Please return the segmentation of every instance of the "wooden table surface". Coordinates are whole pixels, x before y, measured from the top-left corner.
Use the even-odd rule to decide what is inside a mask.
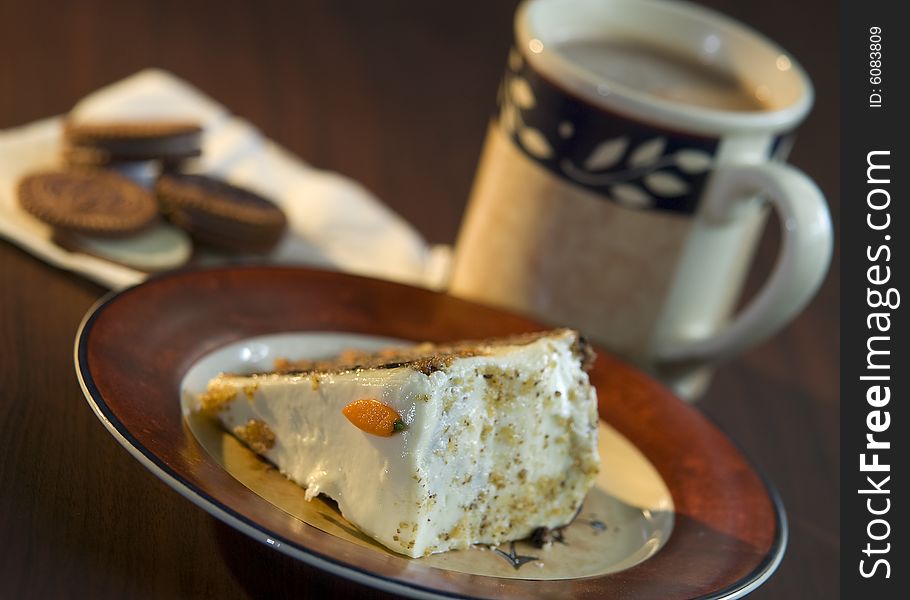
[[[246,2],[235,0],[180,2],[172,0],[27,2],[0,0],[0,129],[67,111],[82,95],[148,66],[161,66],[190,81],[310,163],[357,178],[434,242],[454,241],[510,40],[514,2]],[[103,428],[84,401],[72,367],[72,342],[81,317],[105,289],[48,266],[0,240],[0,541],[0,598],[105,597],[309,597],[382,595],[293,562],[220,524],[143,469]],[[838,256],[816,300],[784,333],[721,369],[700,407],[743,448],[780,491],[788,510],[792,539],[780,571],[754,598],[836,598],[838,565],[839,391]],[[816,84],[816,108],[804,126],[790,160],[821,184],[838,224],[838,76],[835,9],[823,1],[751,3],[711,0],[705,2],[752,24],[791,51],[804,65]],[[749,289],[755,290],[773,262],[778,237],[772,232],[764,238]]]

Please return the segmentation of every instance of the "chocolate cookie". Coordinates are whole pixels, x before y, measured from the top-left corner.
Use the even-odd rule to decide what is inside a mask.
[[[174,223],[188,231],[196,240],[219,248],[242,252],[267,252],[281,239],[287,225],[285,213],[271,201],[253,192],[207,176],[189,174],[167,173],[158,178],[155,189],[161,211]]]
[[[18,183],[18,196],[20,207],[37,218],[55,227],[74,232],[102,237],[116,237],[128,235],[143,229],[154,221],[158,213],[155,201],[148,191],[124,177],[114,173],[98,171],[70,172],[49,171],[28,175]]]
[[[112,163],[149,160],[161,160],[167,163],[175,163],[201,154],[201,140],[202,128],[196,123],[175,121],[125,122],[66,122],[64,129],[65,146],[63,152],[64,161],[71,166],[104,166]]]

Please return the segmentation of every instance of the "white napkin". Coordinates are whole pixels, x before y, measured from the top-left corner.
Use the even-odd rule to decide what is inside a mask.
[[[71,114],[75,120],[196,119],[204,126],[203,155],[194,170],[205,172],[264,194],[280,205],[288,216],[289,233],[265,260],[282,264],[302,264],[383,278],[438,289],[445,283],[450,257],[449,246],[429,246],[416,230],[356,182],[338,174],[314,169],[263,135],[249,123],[237,117],[187,83],[166,72],[151,68],[90,94],[76,105]],[[82,275],[114,290],[141,282],[147,274],[93,256],[65,250],[50,241],[51,228],[19,209],[15,184],[27,172],[59,165],[63,117],[59,116],[0,132],[0,235],[48,263]],[[206,263],[226,260],[210,255]]]

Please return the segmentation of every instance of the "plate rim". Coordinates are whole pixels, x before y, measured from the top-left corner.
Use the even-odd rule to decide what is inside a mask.
[[[148,470],[182,496],[207,513],[261,543],[316,568],[383,591],[421,599],[472,599],[478,597],[445,590],[428,588],[424,585],[390,578],[322,554],[313,548],[300,546],[239,513],[185,479],[131,434],[128,427],[120,421],[105,401],[90,372],[87,359],[88,340],[93,324],[108,306],[119,298],[160,281],[174,277],[242,270],[277,269],[302,273],[332,273],[340,276],[371,281],[427,292],[433,291],[400,283],[345,273],[310,268],[270,265],[235,265],[181,269],[152,275],[145,281],[122,289],[109,292],[100,298],[87,310],[78,327],[74,342],[74,366],[80,387],[89,406],[111,435]],[[762,470],[727,436],[711,421],[713,425],[739,450],[743,460],[759,479],[770,501],[775,522],[775,530],[772,542],[765,556],[749,573],[725,587],[696,597],[700,600],[727,600],[744,597],[765,583],[776,571],[783,559],[789,541],[789,526],[785,508],[778,492]],[[640,373],[639,369],[620,360],[625,367]],[[626,436],[650,462],[648,454]],[[667,390],[662,384],[648,376],[649,381]],[[594,576],[585,579],[597,579],[604,576]],[[671,393],[677,402],[684,402]],[[703,419],[711,420],[702,413]]]

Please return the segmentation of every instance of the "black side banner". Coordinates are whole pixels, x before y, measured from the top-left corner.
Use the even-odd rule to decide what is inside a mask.
[[[906,237],[910,237],[910,217],[907,210],[908,142],[910,99],[907,95],[910,29],[899,15],[902,4],[883,0],[844,0],[841,4],[841,125],[842,253],[841,450],[841,583],[843,598],[905,598],[910,569],[906,559],[906,546],[910,541],[906,527],[907,497],[897,489],[908,490],[908,416],[904,406],[910,386],[910,365],[907,360],[906,293],[910,259]]]

